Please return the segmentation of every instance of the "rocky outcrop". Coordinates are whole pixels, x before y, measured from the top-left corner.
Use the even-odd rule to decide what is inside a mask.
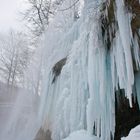
[[[52,83],[54,83],[56,79],[60,74],[62,69],[66,62],[67,58],[68,57],[61,59],[60,61],[56,63],[52,70],[54,75],[54,77]]]
[[[51,132],[49,130],[46,132],[41,128],[40,128],[34,140],[51,140]]]
[[[116,97],[116,102],[115,106],[116,116],[116,123],[115,132],[115,136],[114,140],[121,140],[121,137],[125,136],[129,136],[128,135],[131,129],[140,124],[140,112],[139,107],[137,101],[137,99],[133,97],[133,107],[131,108],[129,104],[129,100],[125,97],[125,93],[124,90],[119,90],[118,92],[117,90]]]

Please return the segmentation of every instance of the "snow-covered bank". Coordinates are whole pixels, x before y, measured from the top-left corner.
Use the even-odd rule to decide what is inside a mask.
[[[129,134],[126,138],[122,138],[121,140],[140,140],[140,125],[136,127],[131,130]]]

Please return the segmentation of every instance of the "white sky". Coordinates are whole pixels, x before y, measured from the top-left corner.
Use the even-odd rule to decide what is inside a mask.
[[[9,30],[11,28],[19,30],[22,30],[23,29],[23,25],[21,21],[19,12],[19,10],[20,12],[23,8],[24,10],[25,4],[23,1],[25,0],[0,0],[0,32],[4,32]]]

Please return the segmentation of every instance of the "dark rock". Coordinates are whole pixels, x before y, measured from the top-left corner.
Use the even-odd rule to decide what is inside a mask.
[[[34,140],[51,140],[51,132],[49,130],[46,132],[41,128],[40,128]]]
[[[116,116],[116,123],[115,132],[115,136],[114,140],[121,140],[121,137],[126,136],[128,135],[131,129],[140,124],[140,112],[138,104],[136,98],[135,100],[133,96],[133,107],[131,108],[129,104],[129,101],[125,96],[124,90],[119,90],[118,92],[117,90],[116,97],[116,102],[115,106]]]
[[[54,75],[54,77],[52,83],[54,83],[56,79],[60,74],[62,69],[66,62],[67,58],[68,57],[61,59],[60,61],[56,63],[52,70]]]

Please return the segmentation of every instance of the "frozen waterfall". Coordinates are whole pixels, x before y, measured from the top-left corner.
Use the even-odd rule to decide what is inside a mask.
[[[43,91],[40,96],[40,103],[36,113],[27,114],[28,119],[22,124],[27,124],[19,131],[10,127],[6,129],[8,133],[3,133],[3,140],[33,140],[38,130],[42,128],[45,132],[50,131],[52,140],[61,140],[66,138],[72,133],[79,130],[82,130],[90,135],[94,135],[94,139],[107,140],[113,140],[115,131],[115,92],[119,89],[124,89],[125,95],[129,100],[130,105],[132,108],[132,95],[138,100],[140,106],[140,74],[139,70],[140,66],[140,57],[139,42],[137,34],[132,35],[131,22],[132,17],[131,13],[127,13],[125,7],[123,0],[115,0],[115,20],[116,24],[112,24],[112,29],[116,30],[115,36],[112,40],[110,50],[106,46],[106,42],[107,34],[102,35],[101,23],[102,5],[107,1],[103,0],[85,0],[80,18],[72,23],[70,21],[67,26],[64,24],[65,29],[61,30],[57,30],[55,26],[59,21],[59,13],[44,35],[45,40],[41,43],[45,44],[43,48],[44,52],[45,71],[43,83]],[[12,123],[16,124],[18,122],[13,122],[8,125],[15,127]],[[18,112],[21,112],[22,106],[19,106]],[[18,115],[14,118],[18,119]],[[11,135],[7,134],[11,131]],[[106,16],[106,11],[103,15]],[[83,1],[80,1],[83,5]],[[108,3],[112,0],[109,0]],[[23,96],[22,100],[24,100]]]

